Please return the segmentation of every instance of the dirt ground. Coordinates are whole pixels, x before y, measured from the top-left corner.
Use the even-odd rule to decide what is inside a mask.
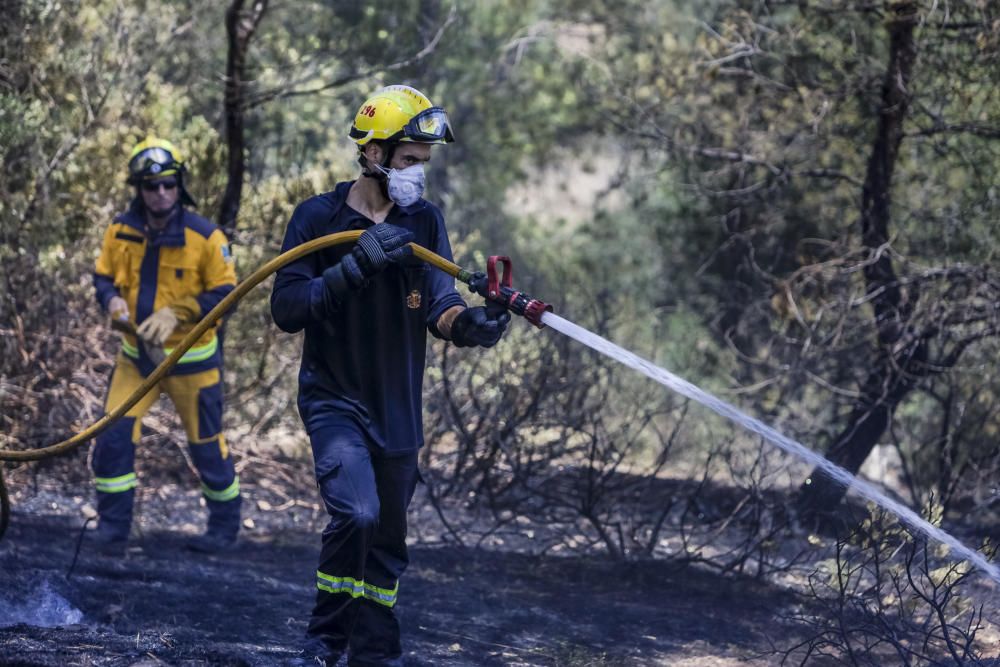
[[[199,530],[204,515],[195,489],[169,483],[143,493],[134,537],[124,558],[104,556],[84,547],[72,564],[89,499],[88,485],[56,486],[48,477],[40,484],[13,483],[14,509],[10,531],[0,545],[0,664],[41,666],[88,665],[280,665],[297,652],[314,595],[313,580],[324,516],[314,492],[292,498],[263,479],[248,479],[244,485],[246,526],[238,550],[208,557],[185,551],[183,541]],[[415,665],[677,665],[691,667],[777,664],[771,644],[786,645],[798,630],[788,618],[801,610],[801,602],[793,592],[765,582],[729,577],[692,567],[670,569],[657,562],[622,565],[605,559],[570,556],[533,556],[499,549],[462,547],[448,541],[421,491],[417,492],[411,522],[411,567],[401,580],[399,606],[406,662]]]

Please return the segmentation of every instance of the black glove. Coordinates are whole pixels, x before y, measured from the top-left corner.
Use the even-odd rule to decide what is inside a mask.
[[[404,258],[412,255],[412,248],[407,244],[415,238],[413,233],[403,228],[387,223],[380,223],[369,227],[360,237],[352,250],[352,254],[365,278],[369,278],[381,271],[391,262],[397,262]]]
[[[346,254],[337,264],[325,270],[323,274],[324,283],[330,295],[337,301],[342,301],[351,292],[365,285],[370,278],[384,269],[387,265],[412,255],[412,248],[407,244],[414,239],[413,233],[400,227],[387,223],[379,223],[371,226],[361,235],[350,253]]]
[[[452,324],[450,334],[452,342],[459,347],[465,347],[480,346],[488,348],[494,346],[501,338],[510,320],[510,315],[507,311],[490,316],[484,306],[467,308],[459,313]]]

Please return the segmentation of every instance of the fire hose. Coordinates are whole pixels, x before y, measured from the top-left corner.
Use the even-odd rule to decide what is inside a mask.
[[[280,268],[309,254],[325,248],[356,241],[363,231],[350,231],[327,235],[302,244],[270,260],[241,282],[192,328],[171,352],[129,397],[86,429],[61,442],[41,448],[28,450],[12,450],[0,449],[0,461],[36,461],[60,455],[97,436],[124,415],[165,377],[168,372],[197,340],[252,289]],[[553,307],[513,288],[511,259],[503,256],[490,256],[486,272],[470,271],[414,243],[410,243],[414,256],[452,276],[489,301],[525,318],[537,327],[542,328],[541,315]],[[10,520],[10,499],[0,464],[0,540],[4,536]],[[497,274],[497,264],[503,267],[502,276]]]

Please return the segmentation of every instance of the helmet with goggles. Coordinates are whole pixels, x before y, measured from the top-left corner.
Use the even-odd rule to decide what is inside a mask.
[[[175,178],[181,192],[180,197],[182,203],[191,206],[196,206],[195,202],[184,186],[183,176],[186,171],[180,152],[170,141],[150,135],[134,147],[129,158],[127,183],[137,186],[145,182],[172,176]]]
[[[424,94],[414,88],[403,85],[391,85],[378,90],[363,103],[357,113],[349,133],[350,138],[361,148],[373,140],[442,144],[455,141],[447,114],[443,108],[434,106]]]
[[[128,165],[129,174],[128,183],[137,185],[140,181],[160,178],[170,175],[183,173],[185,169],[178,149],[169,141],[151,136],[142,141],[133,148]]]

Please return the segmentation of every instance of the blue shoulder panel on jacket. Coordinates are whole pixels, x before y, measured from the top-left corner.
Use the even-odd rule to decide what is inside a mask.
[[[184,226],[191,229],[206,239],[210,237],[214,231],[219,228],[215,224],[203,217],[194,213],[184,209]]]
[[[127,210],[114,218],[114,222],[134,228],[145,233],[145,221],[138,209],[134,201]]]

